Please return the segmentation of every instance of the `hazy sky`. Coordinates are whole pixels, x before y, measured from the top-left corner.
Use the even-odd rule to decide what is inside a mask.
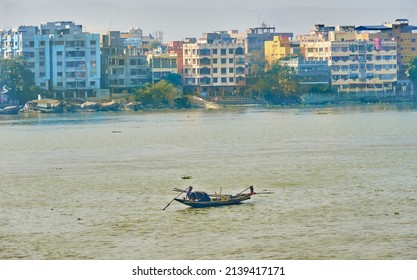
[[[139,27],[146,33],[157,31],[164,31],[164,41],[179,40],[188,37],[200,37],[202,33],[215,31],[236,29],[242,32],[248,28],[258,26],[263,22],[271,26],[275,26],[278,32],[292,32],[296,35],[310,32],[314,24],[321,23],[328,25],[377,25],[386,22],[393,22],[399,18],[406,18],[410,20],[410,24],[417,25],[417,2],[413,0],[288,0],[203,0],[161,0],[157,1],[127,0],[72,0],[1,0],[0,7],[0,28],[5,29],[16,27],[20,25],[38,25],[42,22],[51,21],[73,21],[84,26],[87,32],[104,33],[110,30],[127,31],[129,27]]]

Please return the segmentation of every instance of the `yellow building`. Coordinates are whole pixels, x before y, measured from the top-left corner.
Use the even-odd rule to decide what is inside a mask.
[[[278,60],[291,54],[290,42],[289,37],[285,36],[274,36],[274,37],[273,41],[265,41],[264,48],[265,46],[265,59],[267,60],[268,64],[272,64],[273,62]]]

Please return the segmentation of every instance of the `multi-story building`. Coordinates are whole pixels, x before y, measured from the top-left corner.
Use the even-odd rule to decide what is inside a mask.
[[[294,74],[298,77],[301,84],[318,84],[329,85],[330,81],[330,70],[327,61],[319,60],[312,60],[308,61],[301,57],[296,57],[286,60],[282,60],[280,63],[289,67]]]
[[[203,41],[192,44],[184,44],[183,49],[183,82],[184,88],[189,87],[196,87],[197,91],[204,92],[211,90],[217,91],[221,89],[223,91],[235,91],[237,87],[245,85],[246,75],[244,45],[243,43],[226,43],[222,41],[208,43]]]
[[[183,49],[184,41],[172,41],[167,44],[167,53],[171,54],[175,54],[177,57],[177,65],[178,73],[182,74],[183,70]]]
[[[49,79],[50,89],[55,92],[61,92],[65,98],[67,94],[83,97],[95,97],[100,87],[100,35],[88,33],[82,31],[82,25],[77,25],[72,22],[47,22],[40,25],[40,34],[34,37],[40,41],[39,45],[42,46],[42,41],[44,41],[45,45],[49,45],[49,55],[48,52],[48,47],[46,47],[45,56],[45,68],[49,74]],[[51,64],[49,70],[47,64]],[[39,77],[42,79],[42,72]]]
[[[271,41],[265,41],[265,58],[267,62],[271,65],[274,61],[276,61],[280,59],[291,55],[291,43],[288,36],[274,36],[274,39]]]
[[[311,36],[304,36],[300,37],[303,48],[304,57],[308,61],[327,61],[330,68],[331,83],[333,87],[341,91],[381,91],[392,90],[397,80],[397,43],[393,40],[374,38],[373,40],[369,34],[361,34],[357,32],[354,26],[338,26],[333,30],[328,28],[321,32],[313,32]]]
[[[136,88],[144,85],[149,79],[149,73],[146,55],[144,55],[140,44],[135,44],[135,40],[131,40],[122,37],[120,31],[112,31],[102,36],[102,60],[102,88],[110,89],[111,93],[120,93],[125,90]]]
[[[18,55],[22,55],[26,57],[28,61],[30,70],[34,73],[35,80],[35,84],[56,94],[60,92],[64,98],[68,94],[86,96],[94,96],[100,87],[100,53],[99,34],[83,33],[81,25],[77,25],[72,22],[62,21],[60,22],[52,22],[42,23],[40,27],[34,26],[20,26],[18,29],[8,32],[4,41],[4,57],[10,58]]]
[[[393,90],[393,86],[397,79],[397,45],[395,41],[389,40],[376,40],[331,41],[331,54],[329,62],[331,69],[331,80],[332,86],[341,90],[374,91]]]
[[[359,26],[355,28],[356,32],[360,34],[365,34],[372,39],[376,38],[383,39],[392,39],[397,42],[398,64],[399,68],[403,70],[408,62],[409,62],[411,57],[417,56],[417,26],[409,25],[409,21],[406,19],[398,19],[393,23],[386,23],[382,25],[370,26]]]
[[[155,32],[154,36],[153,37],[150,33],[149,35],[144,35],[142,29],[137,27],[138,28],[131,28],[126,32],[121,32],[119,37],[126,40],[126,44],[139,48],[141,53],[145,54],[152,49],[152,44],[156,43],[161,44],[163,39],[163,33],[161,32]]]
[[[159,54],[148,54],[147,59],[150,68],[151,74],[151,79],[152,83],[156,83],[162,79],[166,78],[170,74],[178,74],[177,58],[176,54],[161,53]]]
[[[276,32],[276,28],[265,25],[267,24],[263,24],[258,27],[250,28],[244,33],[231,32],[230,35],[231,37],[236,39],[236,42],[243,42],[245,49],[245,53],[248,54],[254,51],[260,51],[264,55],[264,41],[272,41],[274,38],[274,36],[284,36],[288,37],[292,39],[294,33],[282,32]]]

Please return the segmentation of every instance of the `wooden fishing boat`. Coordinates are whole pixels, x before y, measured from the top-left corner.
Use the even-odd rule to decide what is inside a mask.
[[[9,115],[11,115],[18,114],[20,110],[20,107],[16,105],[14,106],[8,106],[4,108],[0,108],[0,114]]]
[[[180,178],[184,179],[190,179],[193,177],[190,175],[185,175]]]
[[[63,111],[63,104],[61,101],[52,99],[36,99],[38,100],[33,100],[26,103],[23,109],[24,111],[29,112],[53,113],[62,113]]]
[[[188,206],[195,208],[215,207],[240,204],[243,201],[248,200],[251,198],[250,194],[225,195],[219,195],[221,196],[213,195],[211,196],[204,192],[193,192],[188,199],[182,198],[184,199],[175,198],[176,201]]]

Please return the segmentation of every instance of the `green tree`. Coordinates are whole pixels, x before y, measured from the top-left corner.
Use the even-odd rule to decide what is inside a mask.
[[[171,107],[174,105],[174,101],[177,91],[175,87],[171,84],[163,80],[162,80],[157,83],[153,85],[147,83],[144,88],[138,89],[136,93],[136,100],[140,102],[145,106],[160,107]]]
[[[282,65],[278,62],[274,62],[268,70],[261,74],[261,75],[256,83],[253,87],[255,91],[262,92],[264,95],[266,100],[276,104],[283,103],[294,103],[299,102],[300,87],[296,77],[288,66]]]
[[[248,54],[247,57],[249,64],[249,73],[250,77],[260,77],[264,72],[266,68],[267,64],[264,53],[262,50],[255,50]]]
[[[182,84],[182,76],[180,74],[174,73],[170,73],[164,78],[162,78],[166,81],[171,84],[175,86],[181,86]]]
[[[10,59],[0,59],[0,84],[9,88],[19,101],[22,105],[28,101],[36,98],[37,94],[42,94],[46,92],[35,85],[34,78],[34,74],[29,70],[28,63],[24,56],[20,56]]]
[[[414,92],[413,97],[414,95],[414,100],[416,99],[417,85],[417,56],[415,56],[411,58],[407,65],[406,70],[406,74],[407,76],[413,84],[413,88]]]

